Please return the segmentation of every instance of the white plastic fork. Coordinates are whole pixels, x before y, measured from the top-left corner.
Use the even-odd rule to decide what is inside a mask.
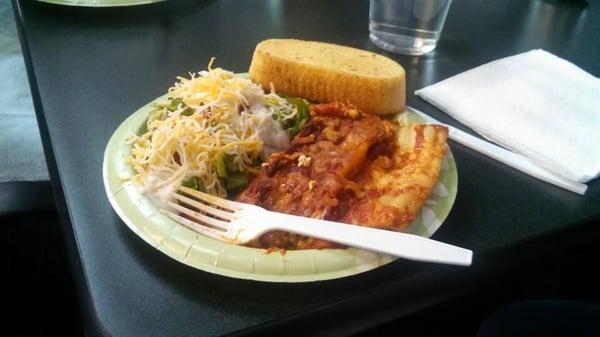
[[[329,221],[290,215],[266,210],[258,206],[236,202],[220,198],[185,187],[180,187],[172,196],[174,200],[166,204],[177,213],[163,209],[161,212],[181,224],[201,234],[220,240],[237,244],[246,243],[267,231],[278,230],[286,231],[318,238],[372,251],[389,254],[407,259],[421,261],[467,266],[471,265],[473,251],[415,235]]]

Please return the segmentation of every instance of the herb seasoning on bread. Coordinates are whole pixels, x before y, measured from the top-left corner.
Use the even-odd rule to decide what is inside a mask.
[[[251,80],[267,90],[272,84],[277,92],[307,99],[314,102],[336,102],[350,103],[362,111],[371,114],[389,114],[401,112],[405,105],[405,71],[398,63],[379,54],[349,47],[326,43],[291,39],[269,39],[258,44],[255,49],[249,72]]]

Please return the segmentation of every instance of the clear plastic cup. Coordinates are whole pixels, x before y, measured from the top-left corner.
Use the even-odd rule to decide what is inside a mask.
[[[370,0],[370,15],[369,28],[371,41],[379,47],[390,52],[411,55],[422,55],[430,52],[435,49],[438,40],[441,34],[452,0]]]

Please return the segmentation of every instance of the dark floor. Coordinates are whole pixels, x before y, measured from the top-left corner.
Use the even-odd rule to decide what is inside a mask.
[[[49,180],[37,122],[35,116],[25,66],[15,25],[11,0],[0,0],[0,74],[2,78],[0,84],[0,183],[15,181],[45,181]]]
[[[82,336],[73,287],[68,271],[52,197],[44,155],[33,107],[10,0],[0,0],[0,73],[3,77],[0,86],[0,304],[4,310],[0,316],[0,336]]]
[[[600,304],[600,275],[594,271],[600,266],[600,248],[597,244],[584,248],[579,248],[566,254],[567,258],[545,261],[538,261],[524,266],[486,285],[482,290],[430,309],[355,335],[354,337],[401,336],[405,337],[420,336],[475,336],[482,322],[499,307],[516,301],[553,299],[558,300],[572,300]]]
[[[56,215],[50,211],[41,213],[15,215],[0,217],[0,266],[2,266],[2,276],[0,282],[0,295],[2,307],[6,308],[0,316],[1,336],[83,336],[72,282],[67,268]]]

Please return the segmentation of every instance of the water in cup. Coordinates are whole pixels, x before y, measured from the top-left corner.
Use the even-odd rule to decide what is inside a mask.
[[[390,52],[412,55],[420,55],[433,51],[441,34],[446,17],[452,0],[370,0],[370,20],[369,24],[370,38],[374,44]]]

